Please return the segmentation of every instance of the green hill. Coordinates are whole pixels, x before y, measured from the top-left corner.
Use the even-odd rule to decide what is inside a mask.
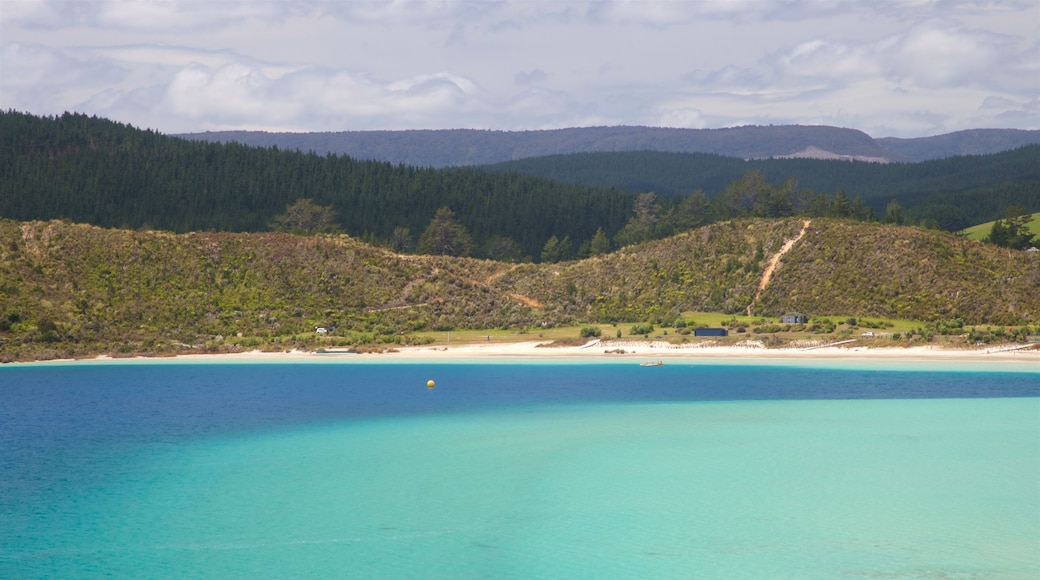
[[[969,239],[982,241],[988,237],[996,220],[993,220],[966,228],[959,233]],[[1029,231],[1040,239],[1040,212],[1031,214],[1033,219],[1029,224]]]
[[[0,111],[0,216],[18,220],[63,219],[107,227],[154,228],[177,232],[208,231],[260,232],[270,230],[273,219],[299,198],[333,208],[339,228],[351,235],[386,242],[399,230],[408,230],[414,243],[440,208],[448,206],[479,247],[495,239],[508,238],[518,246],[517,256],[537,256],[552,235],[579,244],[592,238],[599,228],[611,236],[628,221],[635,193],[555,182],[543,178],[470,169],[440,170],[252,147],[191,142],[85,115],[67,114],[53,118]]]
[[[247,131],[210,132],[179,135],[185,139],[225,143],[233,142],[260,147],[276,146],[280,148],[322,154],[349,155],[356,158],[427,167],[480,165],[539,156],[598,151],[638,151],[642,150],[711,153],[740,158],[766,157],[796,153],[812,146],[843,154],[880,157],[886,155],[875,141],[861,131],[835,127],[790,125],[786,126],[747,126],[717,129],[691,129],[627,126],[569,128],[535,131],[495,131],[462,129],[444,130],[359,131],[313,133],[278,133]]]
[[[959,319],[967,324],[1025,325],[1040,321],[1040,257],[1023,251],[1010,251],[930,230],[814,219],[779,262],[770,282],[756,299],[763,271],[782,246],[804,230],[801,219],[730,221],[587,260],[554,264],[513,264],[463,258],[399,255],[343,235],[301,237],[288,234],[172,233],[108,229],[59,221],[33,222],[0,221],[0,357],[7,360],[82,356],[101,353],[164,353],[256,349],[312,348],[315,327],[334,327],[328,346],[421,343],[423,332],[469,328],[523,330],[534,327],[617,322],[669,323],[687,311],[740,313],[750,306],[757,315],[774,316],[793,310],[820,316],[873,316],[935,321]]]
[[[534,159],[489,169],[472,168],[439,170],[230,144],[191,142],[84,115],[40,116],[0,111],[0,216],[21,220],[62,219],[108,227],[195,231],[261,232],[270,230],[278,215],[299,199],[310,199],[334,212],[334,226],[351,235],[399,249],[412,249],[440,208],[447,207],[473,240],[472,250],[458,254],[516,261],[541,259],[545,248],[555,241],[566,251],[546,253],[547,261],[591,255],[594,240],[614,242],[614,247],[639,240],[663,238],[697,225],[739,217],[829,216],[928,224],[955,232],[983,217],[998,217],[1006,206],[1018,204],[1035,211],[1040,200],[1040,145],[989,156],[955,158],[919,164],[876,164],[794,159],[749,161],[712,155],[641,152],[584,154]],[[628,227],[641,192],[657,192],[653,209],[637,237]],[[903,207],[889,218],[888,203],[894,199]],[[723,132],[736,137],[758,131]],[[822,134],[807,128],[802,137]],[[692,194],[702,188],[706,199]]]
[[[907,216],[917,222],[933,221],[948,231],[957,231],[977,221],[981,215],[997,219],[1008,205],[1021,205],[1032,210],[1040,210],[1040,144],[988,155],[970,155],[917,163],[856,163],[844,161],[808,159],[740,159],[715,155],[647,151],[587,153],[524,159],[488,166],[489,170],[523,173],[569,183],[617,188],[634,192],[652,191],[662,195],[685,195],[700,189],[711,199],[747,172],[758,171],[771,183],[782,183],[793,176],[799,187],[814,192],[832,194],[842,189],[851,196],[858,196],[880,216],[892,200],[898,202]]]
[[[988,154],[1040,143],[1040,130],[980,129],[915,139],[884,138],[874,139],[859,130],[825,126],[771,125],[734,127],[717,129],[691,129],[627,126],[570,128],[537,131],[437,130],[357,131],[308,133],[277,133],[258,131],[222,131],[178,135],[184,139],[223,143],[233,142],[264,148],[275,146],[286,150],[350,156],[356,158],[427,167],[442,167],[491,164],[541,156],[595,152],[648,151],[683,153],[706,153],[743,159],[777,157],[814,151],[830,155],[912,162],[956,156]]]

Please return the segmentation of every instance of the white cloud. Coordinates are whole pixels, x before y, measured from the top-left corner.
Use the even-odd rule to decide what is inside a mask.
[[[986,78],[1006,60],[1016,57],[1015,45],[1012,40],[1004,36],[984,31],[970,30],[955,25],[933,21],[928,21],[915,26],[885,49],[882,55],[891,75],[900,75],[923,87],[940,88],[968,84],[977,78]]]
[[[548,76],[544,70],[540,69],[533,69],[529,71],[523,71],[517,72],[514,78],[517,85],[528,85],[537,84],[548,80]]]
[[[570,1],[292,1],[102,0],[87,2],[4,0],[0,18],[0,106],[48,114],[76,109],[170,132],[225,128],[264,128],[272,130],[318,130],[463,127],[521,129],[589,125],[641,124],[713,127],[744,123],[838,123],[899,136],[1001,124],[1040,129],[1036,100],[1040,90],[1040,7],[1036,0],[962,0],[850,2],[840,0]]]
[[[652,126],[682,128],[692,128],[696,129],[705,128],[707,125],[700,110],[693,108],[674,108],[660,111],[655,122],[649,124]]]

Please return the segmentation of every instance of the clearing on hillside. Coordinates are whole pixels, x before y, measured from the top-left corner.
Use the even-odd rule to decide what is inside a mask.
[[[959,233],[967,238],[981,241],[988,237],[996,220],[972,226],[963,230]],[[1029,231],[1040,238],[1040,212],[1031,214],[1033,219],[1029,224]]]

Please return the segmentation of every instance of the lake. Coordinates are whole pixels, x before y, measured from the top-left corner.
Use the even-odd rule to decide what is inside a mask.
[[[1040,371],[855,370],[788,366],[587,364],[199,364],[155,362],[16,365],[0,367],[0,578],[79,577],[632,578],[1038,578],[1040,570]]]

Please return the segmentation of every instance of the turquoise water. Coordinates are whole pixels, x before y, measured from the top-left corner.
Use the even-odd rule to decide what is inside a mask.
[[[773,369],[669,369],[648,382],[646,369],[592,368],[581,370],[497,368],[438,368],[438,388],[427,391],[422,367],[350,370],[356,383],[310,369],[211,369],[158,367],[135,371],[117,370],[0,374],[3,507],[0,535],[0,577],[27,577],[684,578],[1040,578],[1040,401],[1034,376],[788,371]],[[875,381],[888,393],[899,383],[906,398],[862,398]],[[69,435],[41,441],[40,421]],[[952,383],[946,397],[923,396]],[[1004,395],[978,398],[999,385]],[[10,445],[39,447],[12,452]]]

